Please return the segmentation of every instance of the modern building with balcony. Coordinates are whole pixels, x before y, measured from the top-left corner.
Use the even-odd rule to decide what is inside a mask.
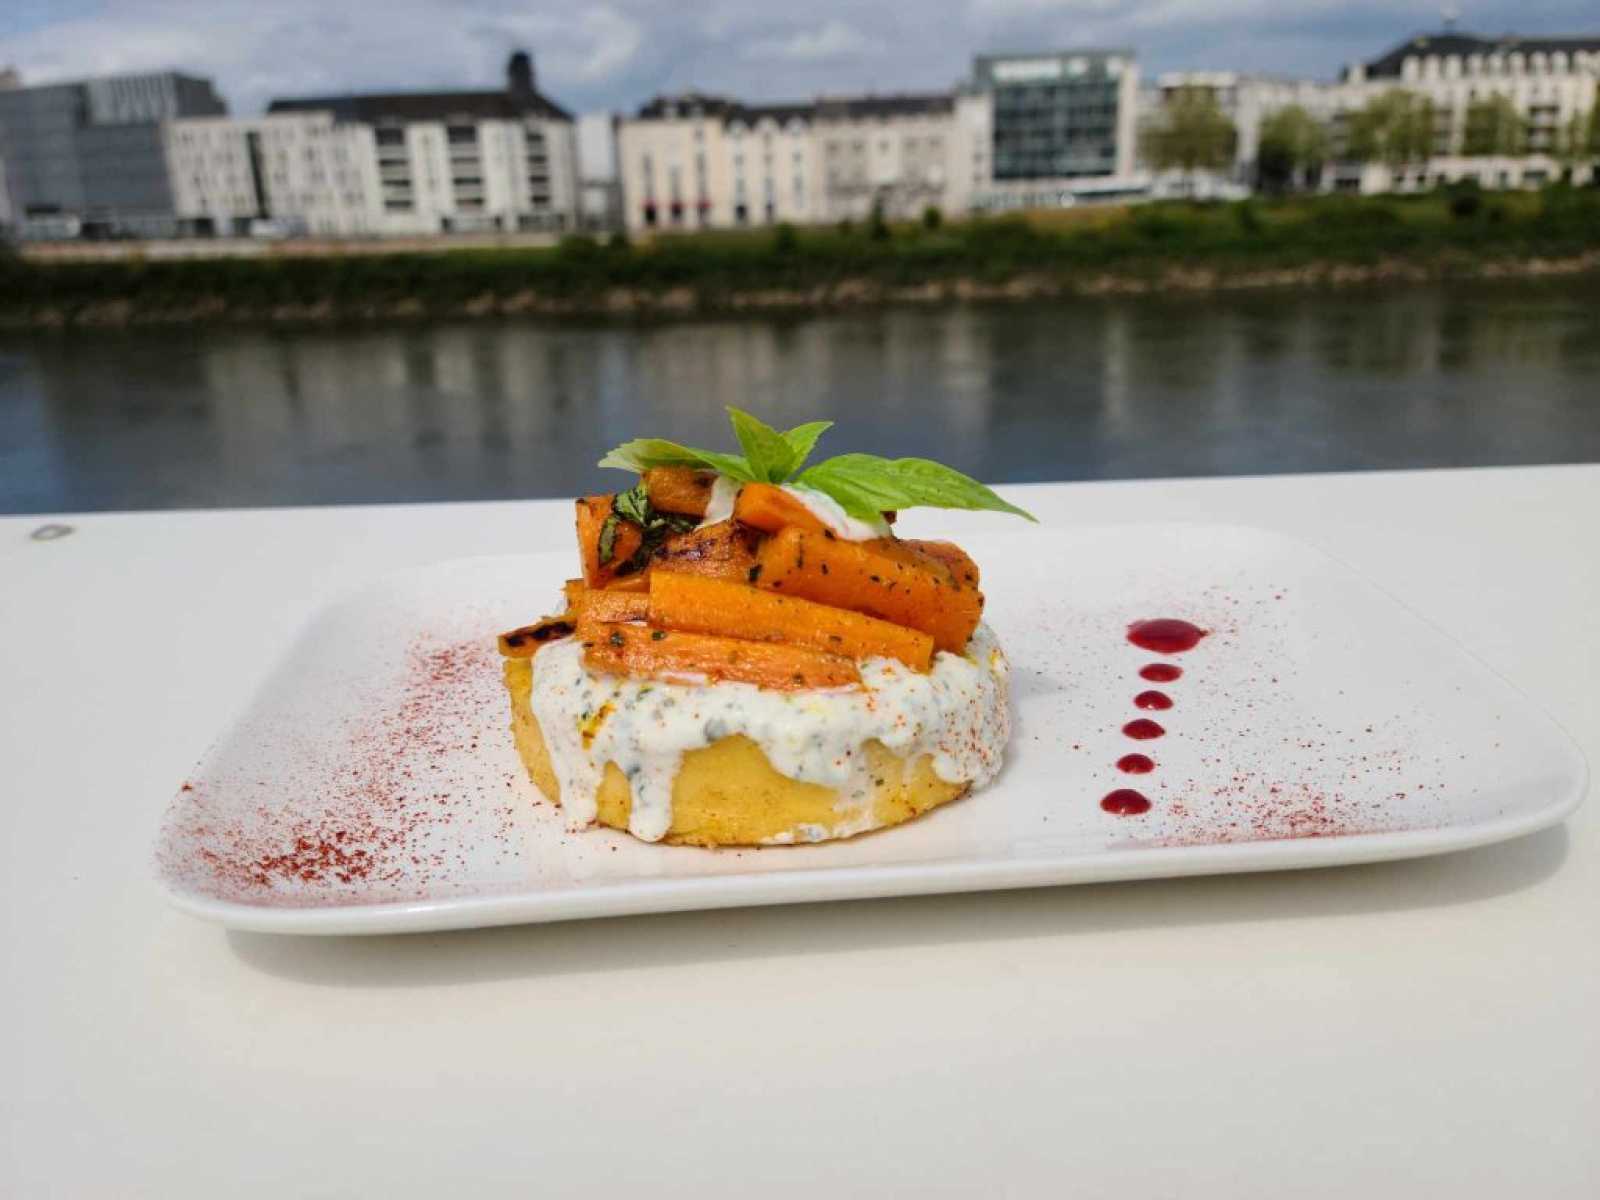
[[[978,98],[978,111],[986,106],[990,147],[988,184],[974,196],[974,206],[981,209],[1048,206],[1083,199],[1137,194],[1144,186],[1135,175],[1139,76],[1136,56],[1132,50],[1110,49],[977,56],[970,88]]]

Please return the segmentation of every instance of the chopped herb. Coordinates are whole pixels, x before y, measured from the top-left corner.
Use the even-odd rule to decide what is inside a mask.
[[[620,631],[613,631],[608,638],[610,644],[617,647],[622,647],[625,643],[625,639],[623,635]]]
[[[747,578],[749,583],[755,583],[760,577],[762,570],[762,565],[758,563],[752,566],[748,572]]]
[[[607,516],[602,524],[598,537],[598,562],[600,566],[608,565],[615,556],[615,545],[619,520],[617,513],[614,511]]]
[[[667,636],[667,632],[664,630],[653,630],[651,634],[652,640],[657,641],[664,640]]]

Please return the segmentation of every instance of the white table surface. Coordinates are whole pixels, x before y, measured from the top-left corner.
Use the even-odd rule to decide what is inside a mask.
[[[403,564],[569,544],[567,505],[523,503],[70,517],[71,537],[30,541],[43,518],[0,519],[0,759],[4,990],[0,990],[0,1194],[7,1197],[732,1195],[1313,1196],[1583,1197],[1600,1196],[1600,810],[1592,799],[1567,826],[1496,847],[1430,860],[1336,870],[675,915],[404,938],[304,940],[227,933],[169,910],[151,880],[149,855],[159,813],[225,715],[241,703],[311,610],[332,594]],[[1377,579],[1526,690],[1600,759],[1600,466],[1068,485],[1007,489],[1051,523],[1186,519],[1252,522],[1311,540]],[[918,517],[912,528],[947,528],[980,554],[991,517]]]

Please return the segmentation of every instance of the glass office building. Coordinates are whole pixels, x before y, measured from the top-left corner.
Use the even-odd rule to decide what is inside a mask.
[[[974,62],[974,87],[991,98],[991,177],[994,182],[1089,179],[1124,174],[1130,169],[1136,72],[1131,50],[980,56]]]

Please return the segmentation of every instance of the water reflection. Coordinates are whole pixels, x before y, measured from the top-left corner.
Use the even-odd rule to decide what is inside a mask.
[[[720,445],[726,403],[749,407],[780,424],[827,416],[845,425],[851,448],[939,457],[992,480],[1098,478],[1600,459],[1600,283],[1574,280],[1470,287],[880,311],[781,321],[726,321],[639,327],[483,323],[304,331],[211,330],[33,337],[0,343],[0,510],[23,511],[568,495],[606,480],[591,464],[615,441],[644,431]]]

